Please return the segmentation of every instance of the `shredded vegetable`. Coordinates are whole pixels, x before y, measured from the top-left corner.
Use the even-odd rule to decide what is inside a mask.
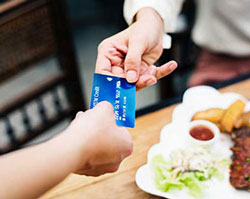
[[[199,147],[201,148],[185,149],[186,150],[180,149],[172,153],[168,161],[165,161],[162,155],[158,155],[154,156],[152,160],[152,164],[154,171],[155,182],[158,189],[164,192],[168,192],[171,190],[182,190],[185,186],[188,190],[189,194],[195,197],[202,197],[203,191],[206,187],[203,182],[212,178],[215,177],[221,180],[224,178],[224,173],[225,169],[229,166],[231,160],[223,158],[219,155],[211,152],[208,149]]]

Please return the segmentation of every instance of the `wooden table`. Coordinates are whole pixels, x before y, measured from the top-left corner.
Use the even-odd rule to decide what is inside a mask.
[[[154,144],[158,143],[161,130],[167,123],[171,122],[172,113],[176,105],[171,106],[160,110],[140,117],[136,119],[136,128],[130,130],[132,136],[134,141],[134,153],[122,163],[119,171],[113,174],[108,174],[101,177],[95,178],[75,175],[71,175],[60,184],[45,194],[39,199],[81,199],[85,198],[92,199],[156,199],[159,198],[151,195],[144,192],[137,187],[135,181],[135,175],[138,168],[146,163],[148,149]],[[250,80],[247,80],[221,89],[221,92],[236,92],[250,99]]]

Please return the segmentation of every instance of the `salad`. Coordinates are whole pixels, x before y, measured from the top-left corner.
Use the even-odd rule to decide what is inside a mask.
[[[230,163],[230,159],[224,158],[219,154],[213,153],[206,148],[198,147],[199,148],[181,149],[177,150],[173,152],[170,156],[168,161],[164,160],[163,156],[159,154],[153,157],[151,162],[154,173],[155,180],[156,186],[160,191],[167,192],[177,189],[177,190],[181,190],[186,187],[191,195],[195,197],[200,197],[203,195],[203,191],[206,187],[203,182],[215,177],[221,180],[224,178],[224,173],[225,169],[229,167]]]

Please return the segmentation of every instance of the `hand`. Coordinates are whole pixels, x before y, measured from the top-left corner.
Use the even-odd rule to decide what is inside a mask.
[[[101,102],[93,109],[89,110],[85,112],[79,112],[66,131],[70,135],[75,137],[74,145],[78,145],[81,147],[77,147],[80,152],[78,157],[79,161],[75,171],[76,173],[91,176],[98,176],[107,173],[111,172],[115,172],[119,167],[121,161],[132,153],[132,140],[130,135],[126,128],[118,127],[115,122],[115,117],[113,112],[113,108],[111,104],[107,102]]]
[[[167,63],[159,67],[153,65],[159,58],[162,53],[162,40],[164,32],[163,23],[161,18],[153,8],[142,8],[137,14],[135,23],[125,30],[111,37],[104,40],[98,47],[98,55],[96,65],[96,73],[111,75],[122,77],[126,77],[127,81],[132,83],[136,82],[137,91],[145,87],[155,84],[157,80],[169,74],[177,67],[177,63],[173,61]]]

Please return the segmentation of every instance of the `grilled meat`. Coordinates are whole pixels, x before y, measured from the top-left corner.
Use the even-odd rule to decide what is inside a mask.
[[[233,186],[237,189],[242,189],[250,191],[250,128],[243,128],[235,131],[233,134],[232,136],[235,144],[231,149],[233,152],[233,162],[231,166],[230,177],[230,181],[232,185]]]

